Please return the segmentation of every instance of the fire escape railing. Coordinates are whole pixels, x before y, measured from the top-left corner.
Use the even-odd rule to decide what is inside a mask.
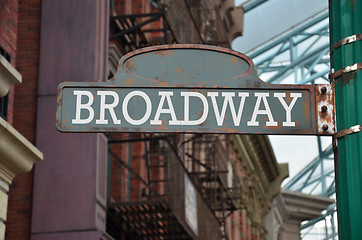
[[[110,17],[110,28],[111,32],[110,41],[114,40],[118,41],[124,53],[128,53],[139,48],[155,45],[162,44],[176,43],[175,37],[169,26],[166,18],[165,11],[161,9],[156,12],[147,13],[139,14],[133,14],[113,16]]]

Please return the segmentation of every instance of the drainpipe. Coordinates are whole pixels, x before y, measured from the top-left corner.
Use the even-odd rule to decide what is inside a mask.
[[[362,0],[329,0],[330,18],[331,62],[331,72],[330,76],[331,80],[335,85],[335,101],[337,128],[337,132],[334,136],[336,188],[338,220],[339,239],[345,239],[354,240],[361,239],[362,234],[362,134],[360,131],[362,127],[362,73],[359,72],[362,67],[362,25]]]

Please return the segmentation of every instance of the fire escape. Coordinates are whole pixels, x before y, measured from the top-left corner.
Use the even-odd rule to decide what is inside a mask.
[[[124,239],[123,236],[127,239],[192,239],[183,226],[178,220],[174,212],[180,211],[174,203],[173,198],[181,193],[181,186],[172,186],[172,182],[176,182],[171,178],[170,166],[173,166],[173,172],[177,172],[182,171],[182,167],[174,150],[171,146],[171,139],[162,137],[150,138],[145,137],[134,139],[117,139],[113,136],[109,141],[109,153],[110,163],[113,168],[109,174],[111,186],[115,189],[110,191],[110,203],[108,204],[107,223],[107,231],[116,239]],[[127,155],[127,160],[121,157]],[[133,148],[137,148],[136,153]]]
[[[109,199],[107,215],[107,232],[115,239],[220,239],[228,239],[225,228],[225,220],[238,206],[238,197],[237,190],[232,188],[231,183],[233,179],[228,168],[227,155],[218,137],[210,135],[196,135],[183,142],[184,135],[168,135],[156,136],[139,134],[138,139],[131,135],[127,139],[124,134],[111,134],[109,138]],[[197,231],[193,230],[187,217],[186,203],[187,189],[184,182],[185,178],[190,179],[195,189],[196,207],[192,210],[197,212]],[[201,229],[221,229],[208,234],[207,238],[200,236]]]
[[[192,137],[181,144],[182,146],[184,145],[186,161],[185,166],[199,188],[200,193],[208,204],[219,221],[223,233],[225,236],[225,220],[233,211],[238,209],[241,194],[238,189],[233,187],[237,181],[233,173],[232,165],[228,159],[226,150],[222,143],[223,136],[197,134]]]
[[[175,37],[172,32],[169,26],[165,15],[165,11],[155,4],[154,4],[150,13],[134,14],[129,14],[114,16],[110,16],[110,27],[111,33],[110,40],[111,42],[115,41],[123,54],[130,52],[136,49],[155,45],[176,43]]]

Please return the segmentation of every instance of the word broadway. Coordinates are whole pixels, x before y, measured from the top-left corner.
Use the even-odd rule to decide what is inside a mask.
[[[130,88],[63,88],[62,118],[60,119],[62,126],[97,131],[101,128],[113,129],[120,132],[128,130],[132,127],[137,127],[136,131],[144,132],[155,131],[168,131],[176,132],[180,131],[191,132],[201,129],[213,130],[217,132],[224,130],[231,132],[245,132],[260,128],[260,132],[268,128],[283,128],[308,127],[308,120],[304,109],[310,105],[309,98],[304,96],[308,94],[308,90],[277,90],[269,91],[257,90],[193,89],[186,89],[172,88],[168,89],[146,88],[142,89]]]

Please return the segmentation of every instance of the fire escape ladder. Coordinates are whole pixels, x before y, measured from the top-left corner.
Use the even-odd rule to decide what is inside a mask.
[[[191,163],[191,166],[188,166],[188,170],[199,188],[199,190],[205,200],[211,208],[215,216],[219,219],[220,227],[222,234],[222,239],[228,239],[226,232],[225,225],[226,220],[238,206],[237,202],[240,198],[238,192],[238,190],[231,187],[228,182],[228,160],[226,151],[222,145],[221,141],[217,136],[211,135],[195,135],[194,137],[184,142],[186,149],[186,155]]]

